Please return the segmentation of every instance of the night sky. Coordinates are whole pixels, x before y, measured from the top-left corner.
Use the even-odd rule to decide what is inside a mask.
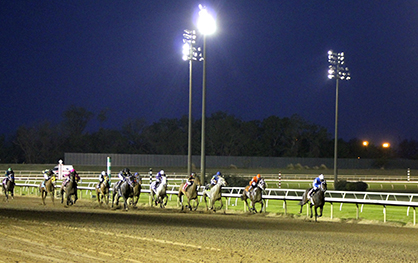
[[[309,122],[325,127],[334,138],[335,98],[335,80],[328,79],[328,50],[345,53],[345,60],[353,79],[339,82],[339,137],[345,140],[356,138],[369,141],[377,145],[385,140],[395,144],[404,139],[418,140],[418,122],[416,116],[418,109],[418,1],[228,1],[224,0],[200,2],[188,0],[174,1],[47,0],[37,1],[8,0],[0,2],[0,73],[1,133],[13,133],[21,125],[31,125],[47,120],[55,124],[62,120],[62,113],[71,105],[84,107],[97,115],[102,109],[110,108],[104,127],[119,129],[127,119],[145,118],[150,124],[164,118],[178,118],[188,114],[188,63],[182,60],[183,29],[196,29],[198,5],[203,3],[216,17],[218,31],[207,37],[207,116],[220,110],[244,120],[261,120],[272,115],[287,117],[297,114]],[[193,67],[193,118],[201,119],[202,63],[194,62]],[[89,127],[90,132],[97,130],[99,123],[95,118]]]

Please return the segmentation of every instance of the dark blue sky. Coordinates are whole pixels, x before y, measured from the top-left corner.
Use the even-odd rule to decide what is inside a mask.
[[[340,83],[339,98],[339,136],[346,140],[354,138],[366,139],[378,145],[385,139],[395,144],[401,139],[418,139],[418,122],[416,116],[418,109],[418,1],[228,1],[224,0],[200,2],[191,0],[173,1],[157,0],[153,1],[61,0],[24,1],[15,0],[0,2],[0,73],[1,133],[16,130],[21,124],[30,125],[45,120],[55,123],[61,122],[62,114],[70,105],[82,106],[96,114],[105,108],[110,108],[106,127],[119,128],[127,118],[144,118],[150,123],[163,118],[177,118],[188,114],[188,63],[181,59],[183,30],[195,28],[198,4],[202,3],[216,13],[218,31],[207,39],[207,115],[221,110],[245,120],[262,119],[272,115],[283,117],[299,114],[307,121],[326,127],[333,137],[335,106],[335,81],[327,78],[327,51],[345,52],[346,64],[350,69],[352,80]],[[202,64],[194,63],[193,117],[201,119],[201,96]]]

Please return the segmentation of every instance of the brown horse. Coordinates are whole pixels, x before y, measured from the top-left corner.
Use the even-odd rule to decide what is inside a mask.
[[[50,193],[52,202],[54,205],[54,197],[55,185],[54,185],[56,178],[55,173],[52,177],[45,182],[42,182],[39,187],[39,190],[41,194],[43,204],[46,205],[45,200],[48,193]]]
[[[180,186],[178,195],[178,199],[181,205],[181,208],[182,212],[184,208],[183,201],[183,196],[186,196],[188,200],[188,205],[185,207],[188,208],[192,211],[192,210],[196,211],[199,205],[198,194],[197,188],[201,186],[201,182],[197,176],[194,180],[192,185],[187,187],[186,191],[184,191],[184,187],[187,182],[182,183]],[[193,208],[191,204],[191,200],[195,200],[196,205],[193,210]]]
[[[14,188],[15,184],[13,176],[12,179],[10,179],[8,178],[3,180],[2,185],[3,191],[5,195],[6,200],[8,200],[8,195],[9,191],[13,200],[14,198]]]
[[[99,188],[99,183],[96,187],[96,192],[97,200],[100,206],[102,205],[103,201],[105,201],[105,204],[108,205],[109,201],[109,195],[110,189],[109,180],[109,176],[105,174],[104,179]]]

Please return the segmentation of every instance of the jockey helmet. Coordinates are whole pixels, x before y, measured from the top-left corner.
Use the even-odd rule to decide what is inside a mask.
[[[70,173],[74,173],[75,171],[75,169],[71,169],[70,172]]]
[[[12,168],[8,168],[8,171],[11,172],[13,171]]]
[[[164,170],[162,170],[158,173],[160,173],[160,175],[164,175],[165,174]]]
[[[258,179],[262,176],[260,174],[257,174],[257,179]]]
[[[137,172],[133,175],[138,176],[139,176],[139,173]]]
[[[253,181],[257,181],[257,176],[254,176],[253,179]]]
[[[216,175],[221,176],[222,176],[221,172],[219,170],[216,174]]]
[[[45,174],[46,174],[50,171],[47,169],[42,172]]]
[[[320,181],[324,181],[324,176],[325,175],[321,174],[319,176]]]
[[[192,177],[195,177],[196,175],[193,171],[191,174]]]
[[[104,172],[103,170],[101,173],[102,176],[105,176],[106,174],[105,170]]]
[[[130,169],[129,168],[125,168],[124,171],[126,173],[130,173]]]

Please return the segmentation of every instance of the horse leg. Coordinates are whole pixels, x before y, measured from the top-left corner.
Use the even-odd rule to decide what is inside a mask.
[[[310,218],[314,217],[313,216],[313,212],[312,209],[313,205],[311,204],[310,204],[310,213],[311,211]]]
[[[78,191],[79,190],[75,189],[74,197],[75,197],[73,204],[75,204],[78,199]]]
[[[188,206],[190,210],[191,212],[192,210],[192,208],[190,196],[187,196],[188,200]]]
[[[127,202],[129,197],[127,197],[123,196],[124,202],[124,207],[125,211],[128,211],[128,206]]]
[[[168,200],[168,195],[165,195],[165,197],[163,197],[162,201],[163,205],[162,208],[165,207],[166,207]],[[164,200],[165,198],[165,202]]]
[[[64,197],[64,191],[61,187],[61,203],[63,203]]]
[[[181,190],[180,190],[178,194],[178,205],[180,205],[181,209],[182,212],[184,208],[183,203],[183,196]]]
[[[219,197],[220,205],[219,209],[216,210],[221,210],[223,208],[223,204],[222,197],[220,199]],[[215,208],[214,211],[216,211]]]
[[[322,217],[323,207],[324,206],[320,206],[320,213],[319,217]]]
[[[196,204],[196,208],[195,206],[194,211],[196,211],[199,205],[199,199],[197,196],[195,200]]]
[[[52,202],[54,206],[54,189],[52,189],[51,194],[50,192]]]
[[[45,205],[46,205],[45,201],[46,195],[45,195],[43,190],[41,189],[40,189],[42,201],[44,206]]]

